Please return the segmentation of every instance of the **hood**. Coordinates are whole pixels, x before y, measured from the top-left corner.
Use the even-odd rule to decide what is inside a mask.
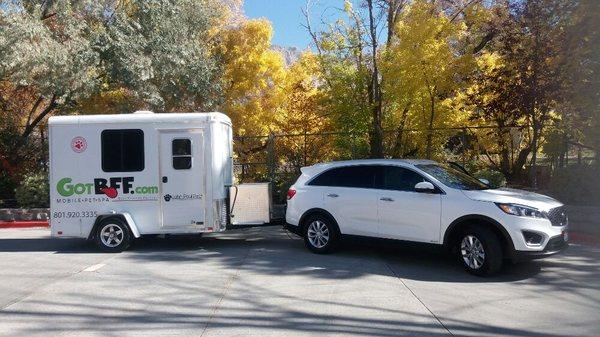
[[[473,200],[500,203],[510,203],[533,207],[543,211],[562,206],[562,203],[548,196],[532,192],[522,190],[507,188],[502,188],[498,189],[476,190],[463,190],[463,193],[469,198]]]

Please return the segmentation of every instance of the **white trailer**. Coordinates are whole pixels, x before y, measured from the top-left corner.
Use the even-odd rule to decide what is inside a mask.
[[[114,115],[58,116],[49,118],[50,168],[50,221],[52,237],[77,237],[93,239],[104,251],[121,251],[127,248],[132,240],[143,235],[218,232],[231,228],[229,191],[233,184],[232,127],[230,119],[222,113],[154,113],[144,111],[131,114]],[[256,223],[269,223],[263,219]]]

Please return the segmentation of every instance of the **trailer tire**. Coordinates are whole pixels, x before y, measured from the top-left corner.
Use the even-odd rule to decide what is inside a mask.
[[[99,222],[96,230],[94,234],[94,240],[97,246],[104,252],[115,253],[121,252],[127,249],[131,242],[132,235],[128,226],[123,220],[117,217],[109,217],[103,219]]]

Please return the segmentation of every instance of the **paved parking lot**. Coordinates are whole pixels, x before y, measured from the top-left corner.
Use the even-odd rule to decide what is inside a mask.
[[[499,277],[483,279],[468,275],[443,252],[419,247],[377,242],[353,242],[334,255],[320,256],[311,254],[304,249],[302,241],[275,227],[241,230],[203,237],[180,237],[145,239],[136,243],[128,252],[112,255],[99,253],[86,241],[69,239],[53,240],[46,229],[0,229],[0,336],[123,336],[304,336],[321,335],[360,336],[600,336],[600,248],[573,245],[564,255],[532,263],[508,266]]]

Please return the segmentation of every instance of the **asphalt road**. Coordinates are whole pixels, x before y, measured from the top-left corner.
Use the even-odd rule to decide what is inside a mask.
[[[143,239],[122,254],[100,254],[90,244],[82,240],[50,239],[48,229],[0,229],[0,336],[304,336],[325,335],[350,336],[600,336],[600,248],[574,245],[563,255],[536,262],[508,266],[498,277],[483,279],[468,275],[444,252],[427,248],[377,242],[351,242],[334,255],[321,256],[308,253],[301,240],[289,236],[278,227],[247,229],[203,237],[179,237]]]

